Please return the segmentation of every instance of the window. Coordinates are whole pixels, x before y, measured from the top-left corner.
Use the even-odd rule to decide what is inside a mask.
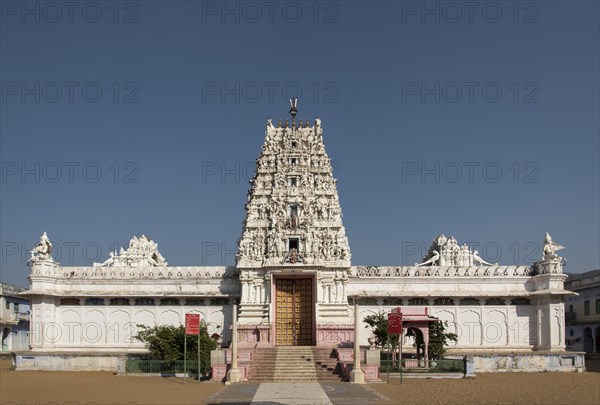
[[[175,306],[180,305],[180,303],[179,299],[175,298],[164,298],[160,300],[160,304],[158,304],[162,306],[165,305],[170,306],[177,305]]]
[[[573,304],[569,305],[569,311],[567,312],[573,312],[573,305],[571,305]]]
[[[229,303],[230,303],[228,298],[224,298],[220,297],[218,298],[214,298],[210,300],[210,305],[229,305]]]
[[[155,300],[152,298],[136,298],[134,301],[134,305],[155,305]]]
[[[290,217],[296,216],[297,218],[298,214],[298,206],[296,205],[290,205],[289,208],[289,213]]]
[[[196,306],[201,305],[205,305],[204,299],[198,298],[189,298],[185,300],[185,305]]]
[[[378,305],[378,299],[373,297],[369,297],[371,298],[359,298],[358,300],[358,304],[361,305]]]
[[[570,333],[571,338],[574,334],[573,330],[571,328]]]
[[[459,301],[459,305],[480,305],[480,303],[478,299],[471,297],[466,297],[468,298],[464,298]]]
[[[586,316],[590,315],[590,301],[588,300],[587,299],[584,303],[584,315]]]
[[[403,305],[402,300],[403,299],[397,298],[383,298],[382,304],[385,305],[390,305],[399,306]]]
[[[437,297],[434,301],[434,305],[454,305],[454,300],[450,298],[442,297],[438,298]]]
[[[597,298],[595,301],[595,314],[598,315],[600,314],[600,298]]]
[[[88,298],[84,300],[84,305],[105,305],[105,302],[103,298]]]
[[[485,305],[505,305],[505,303],[504,299],[500,298],[489,298],[485,301]]]
[[[417,298],[412,298],[408,300],[408,305],[416,305],[423,306],[428,305],[428,300],[425,298],[415,297]]]
[[[109,300],[109,305],[120,306],[126,305],[130,305],[129,299],[127,298],[113,298]]]
[[[290,251],[293,249],[299,250],[299,239],[295,238],[290,238],[288,241],[288,250]]]
[[[531,301],[528,298],[518,297],[511,300],[511,305],[531,305]]]
[[[13,306],[13,311],[17,313],[19,312],[19,303],[14,303]]]
[[[289,183],[290,187],[297,187],[297,177],[290,177],[289,179]]]
[[[6,305],[5,303],[6,309],[10,309],[10,302],[8,301],[6,301]]]
[[[77,298],[64,298],[60,299],[60,305],[80,305],[80,300]]]
[[[297,158],[293,157],[295,158],[291,158],[290,161],[290,162],[292,166],[296,166],[298,161],[297,162]]]
[[[293,149],[297,148],[298,145],[296,141],[292,141],[291,145]]]

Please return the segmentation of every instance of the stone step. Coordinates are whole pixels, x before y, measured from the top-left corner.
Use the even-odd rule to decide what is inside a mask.
[[[320,356],[313,356],[312,354],[300,355],[288,355],[278,354],[280,355],[275,355],[271,356],[271,355],[266,356],[262,355],[255,355],[253,356],[253,360],[258,359],[264,359],[268,360],[277,359],[281,360],[286,359],[307,359],[324,358],[328,358],[330,357]]]
[[[330,348],[324,348],[287,346],[285,347],[259,348],[254,352],[252,361],[249,372],[249,381],[341,381],[341,371],[338,366],[334,351]]]

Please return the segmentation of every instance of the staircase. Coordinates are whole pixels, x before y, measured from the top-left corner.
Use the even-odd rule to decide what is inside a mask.
[[[330,348],[321,348],[306,346],[278,346],[280,347],[259,348],[255,351],[249,373],[249,381],[341,381],[341,371],[338,365],[335,350]]]

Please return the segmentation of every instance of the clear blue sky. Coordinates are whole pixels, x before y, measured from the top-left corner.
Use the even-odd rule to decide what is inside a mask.
[[[115,246],[126,244],[133,234],[153,237],[170,265],[233,265],[236,240],[240,234],[248,183],[264,137],[265,117],[287,118],[287,96],[299,95],[299,119],[322,118],[327,151],[334,163],[343,213],[355,265],[398,265],[419,262],[431,240],[441,232],[474,245],[491,262],[528,264],[538,259],[545,231],[566,248],[569,272],[583,272],[600,267],[599,134],[599,7],[598,1],[479,2],[471,8],[463,3],[370,1],[226,2],[175,1],[81,2],[72,7],[59,3],[0,1],[1,113],[1,281],[26,286],[28,252],[46,230],[54,244],[58,261],[67,267],[104,260]]]

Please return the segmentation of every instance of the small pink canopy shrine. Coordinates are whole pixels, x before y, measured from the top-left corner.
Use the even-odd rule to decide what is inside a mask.
[[[437,322],[438,318],[433,317],[428,314],[428,307],[421,307],[407,308],[397,307],[390,312],[394,313],[398,313],[402,315],[402,331],[404,336],[406,331],[411,328],[416,330],[423,335],[424,349],[424,353],[419,353],[419,349],[417,346],[417,364],[423,354],[424,359],[424,367],[428,369],[428,358],[429,336],[429,324],[433,322]]]

